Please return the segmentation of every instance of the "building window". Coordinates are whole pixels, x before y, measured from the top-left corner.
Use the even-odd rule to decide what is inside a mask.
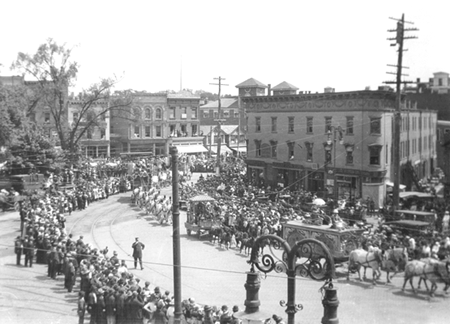
[[[438,86],[443,86],[443,79],[442,78],[438,78]]]
[[[50,123],[50,113],[48,112],[47,111],[44,115],[44,122],[46,123]]]
[[[198,125],[197,124],[193,124],[192,126],[191,124],[192,136],[196,136],[198,135],[197,133],[198,129]]]
[[[325,154],[325,164],[331,164],[332,162],[332,148],[333,150],[332,144],[330,145],[326,145],[324,146]]]
[[[271,129],[272,133],[277,132],[277,117],[272,117],[271,120]]]
[[[106,134],[106,130],[102,128],[101,130],[100,128],[100,137],[101,139],[105,139]]]
[[[198,110],[197,107],[191,107],[191,119],[196,119],[198,118],[197,114]]]
[[[91,129],[89,127],[87,130],[87,139],[92,139],[93,135],[93,133]]]
[[[325,117],[325,134],[327,134],[327,133],[332,131],[332,117]]]
[[[145,137],[150,137],[151,135],[151,127],[147,125],[145,127]]]
[[[146,109],[145,107],[145,119],[150,120],[151,118],[151,109],[147,107]]]
[[[370,165],[380,165],[380,159],[381,145],[373,145],[369,146],[370,157],[369,161]]]
[[[234,118],[237,118],[235,119],[239,118],[239,111],[234,111]]]
[[[388,157],[389,159],[388,152],[389,152],[388,149],[388,144],[386,144],[386,151],[385,155],[386,153],[385,159],[385,163],[388,164],[389,162]]]
[[[157,120],[161,120],[162,118],[162,112],[161,108],[157,108],[156,110],[155,117]]]
[[[74,112],[73,115],[73,120],[74,122],[78,120],[78,116],[79,116],[78,112]]]
[[[294,117],[288,117],[288,133],[294,133]]]
[[[346,117],[346,134],[349,135],[353,135],[354,133],[354,118],[352,117]]]
[[[175,119],[175,112],[176,108],[174,107],[170,107],[169,110],[169,119]]]
[[[181,107],[181,119],[187,119],[187,107]]]
[[[186,131],[187,129],[186,124],[181,124],[180,127],[181,128],[182,136],[187,136],[187,131]]]
[[[214,111],[214,118],[217,119],[219,118],[219,115],[217,111]]]
[[[157,125],[155,128],[156,133],[156,137],[162,137],[162,129],[160,125]]]
[[[261,140],[255,140],[255,153],[256,157],[260,157],[261,155]]]
[[[370,133],[376,135],[380,135],[381,133],[381,118],[370,118]]]
[[[138,107],[134,107],[133,109],[133,113],[134,117],[136,120],[140,120],[142,117],[142,113],[140,108]]]
[[[277,158],[277,141],[270,141],[271,151],[271,157],[273,158]]]
[[[140,135],[140,127],[137,125],[135,125],[134,128],[134,137],[139,137]]]
[[[259,117],[255,117],[255,132],[261,132],[261,118]]]
[[[223,111],[223,118],[229,118],[230,116],[229,111]]]
[[[307,117],[307,122],[306,129],[308,134],[312,134],[313,132],[313,117]]]
[[[209,111],[203,111],[203,118],[210,118],[210,116]]]
[[[295,157],[295,144],[296,143],[288,141],[290,142],[287,142],[288,150],[288,160],[293,160]]]
[[[169,126],[170,136],[174,137],[176,134],[176,130],[175,132],[176,125],[174,124],[170,124]]]
[[[306,158],[307,162],[312,162],[313,160],[313,145],[314,143],[309,142],[305,142],[305,144],[307,152]]]

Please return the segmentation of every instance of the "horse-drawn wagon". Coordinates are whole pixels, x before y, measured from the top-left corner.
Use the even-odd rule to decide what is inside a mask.
[[[318,240],[322,242],[326,245],[334,259],[336,263],[348,261],[349,253],[361,245],[362,235],[365,229],[353,228],[335,228],[331,225],[320,225],[308,224],[301,221],[289,221],[283,225],[283,237],[292,248],[298,241],[309,238]]]
[[[215,199],[206,195],[199,195],[189,199],[187,205],[187,221],[185,222],[185,226],[187,233],[190,236],[194,231],[198,237],[208,233],[212,228],[220,226],[220,221],[215,215],[212,204],[216,201]]]

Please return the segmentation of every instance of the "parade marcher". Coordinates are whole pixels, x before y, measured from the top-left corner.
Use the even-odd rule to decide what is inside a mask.
[[[141,242],[140,242],[138,236],[137,238],[136,236],[135,241],[132,245],[133,250],[134,266],[135,270],[137,267],[137,262],[138,260],[141,268],[141,270],[143,270],[142,259],[142,251],[145,247],[145,245]]]
[[[90,315],[90,324],[96,324],[98,323],[97,316],[98,318],[97,303],[97,296],[94,287],[92,287],[87,300],[88,308],[87,308]]]
[[[20,236],[18,236],[15,241],[15,247],[16,261],[16,265],[21,265],[21,258],[23,251],[23,244],[22,240]]]

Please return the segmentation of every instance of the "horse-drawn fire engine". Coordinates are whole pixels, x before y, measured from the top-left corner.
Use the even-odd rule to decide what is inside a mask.
[[[220,227],[220,220],[217,218],[213,209],[213,203],[217,201],[213,198],[206,195],[199,195],[189,199],[187,205],[187,221],[185,222],[185,226],[187,233],[190,236],[194,231],[198,237],[209,233],[210,230],[215,227]]]

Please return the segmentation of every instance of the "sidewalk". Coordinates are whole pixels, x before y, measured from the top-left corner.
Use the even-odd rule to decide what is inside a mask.
[[[16,266],[16,257],[14,253],[14,240],[20,233],[20,222],[18,212],[0,213],[0,315],[2,324],[30,324],[76,323],[77,319],[76,312],[76,293],[69,293],[64,288],[63,277],[59,276],[55,281],[47,277],[47,266],[36,264],[32,268],[21,266]],[[24,261],[24,257],[22,255],[22,265]]]

